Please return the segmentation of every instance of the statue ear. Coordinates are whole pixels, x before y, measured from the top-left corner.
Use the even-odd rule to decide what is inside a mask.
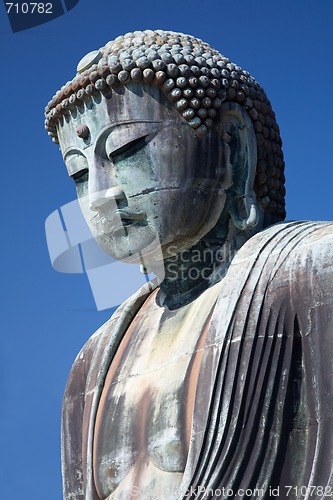
[[[257,146],[255,134],[252,122],[245,110],[239,104],[226,102],[222,107],[222,120],[227,153],[226,160],[232,173],[231,187],[227,190],[229,197],[229,212],[234,225],[241,230],[245,230],[255,227],[259,221],[259,212],[253,187],[255,178],[257,159]]]

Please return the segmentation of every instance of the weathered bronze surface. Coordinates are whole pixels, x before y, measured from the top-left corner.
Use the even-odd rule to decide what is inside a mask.
[[[75,181],[80,205],[95,239],[107,253],[128,263],[142,263],[156,274],[158,280],[145,286],[120,306],[110,320],[92,336],[75,360],[64,397],[62,430],[64,495],[66,500],[221,498],[327,498],[333,496],[333,390],[333,312],[332,223],[282,222],[284,218],[284,165],[279,131],[272,108],[262,88],[249,74],[203,42],[186,35],[161,31],[132,32],[87,55],[78,65],[78,75],[55,95],[46,108],[46,126],[54,141],[59,143],[69,174]]]

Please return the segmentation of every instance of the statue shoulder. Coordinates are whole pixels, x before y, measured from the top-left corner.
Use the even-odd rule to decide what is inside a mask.
[[[267,241],[271,241],[275,242],[272,246],[273,249],[268,260],[269,264],[275,263],[271,266],[274,271],[275,280],[289,281],[289,285],[291,289],[299,289],[300,293],[304,294],[309,290],[313,293],[317,288],[321,287],[323,291],[329,293],[333,292],[333,222],[320,222],[302,221],[300,222],[279,224],[263,231],[262,235],[258,235],[259,239],[263,240],[262,246],[264,247]]]
[[[317,224],[314,228],[313,232],[309,236],[307,243],[314,249],[321,249],[326,251],[330,250],[333,255],[333,250],[332,246],[333,240],[333,222],[323,222]]]
[[[64,398],[64,403],[78,394],[84,394],[88,375],[94,355],[98,347],[102,335],[107,331],[111,334],[113,320],[112,316],[108,321],[99,328],[87,341],[81,349],[75,359],[71,368],[66,387]]]
[[[229,285],[229,291],[235,288],[234,283],[242,283],[242,295],[246,294],[250,300],[254,292],[262,289],[266,290],[266,294],[257,298],[274,307],[281,307],[282,303],[291,310],[307,317],[309,311],[319,307],[319,305],[333,308],[333,222],[289,222],[277,224],[264,230],[250,238],[238,252],[230,268],[231,279]],[[257,289],[252,283],[258,283]]]
[[[286,267],[290,277],[290,288],[294,304],[298,304],[298,309],[304,312],[309,311],[321,311],[324,315],[328,314],[329,309],[332,313],[333,307],[333,223],[316,223],[307,231],[297,244],[291,253],[286,263]]]
[[[297,316],[301,332],[306,336],[314,338],[330,338],[333,325],[329,318],[333,318],[333,222],[300,222],[293,225],[287,223],[280,225],[280,232],[269,242],[273,242],[272,249],[264,267],[265,272],[261,274],[267,278],[267,291],[265,300],[269,302],[269,307],[286,310],[291,317]],[[267,236],[259,236],[267,240]]]
[[[333,269],[333,222],[317,222],[315,223],[306,223],[304,234],[300,234],[297,243],[291,252],[288,260],[291,261],[294,272],[300,277],[302,276],[308,280],[315,275],[319,278],[330,273],[332,277]]]
[[[270,245],[271,251],[271,257],[267,260],[274,260],[281,265],[296,266],[300,270],[306,271],[309,275],[317,269],[329,268],[333,266],[333,222],[324,222],[301,221],[297,222],[285,222],[274,225],[253,236],[249,241],[253,248],[259,248],[258,254],[262,252]],[[280,255],[279,259],[276,255]]]
[[[86,384],[89,373],[93,368],[93,364],[98,364],[102,362],[102,358],[106,357],[109,350],[111,358],[113,352],[117,347],[124,333],[140,307],[147,297],[156,287],[156,283],[150,282],[141,287],[137,292],[126,300],[114,313],[109,320],[102,325],[88,340],[82,348],[74,361],[66,387],[65,398],[86,390]]]

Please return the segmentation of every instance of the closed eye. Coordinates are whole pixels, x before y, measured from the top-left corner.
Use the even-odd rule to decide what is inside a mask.
[[[119,156],[124,154],[128,155],[137,151],[140,147],[144,147],[150,140],[154,138],[159,131],[161,126],[160,122],[134,122],[130,123],[126,123],[107,128],[96,142],[95,152],[101,156],[111,160]]]
[[[75,180],[76,183],[79,179],[81,183],[83,177],[88,173],[88,165],[87,158],[83,155],[81,151],[73,149],[67,153],[64,159],[68,172],[69,176]]]
[[[77,172],[72,175],[71,176],[75,183],[79,183],[84,182],[87,180],[88,180],[88,167]]]
[[[144,136],[139,138],[138,138],[113,151],[109,154],[109,158],[113,160],[122,155],[130,156],[138,151],[147,144],[146,138],[149,136]]]

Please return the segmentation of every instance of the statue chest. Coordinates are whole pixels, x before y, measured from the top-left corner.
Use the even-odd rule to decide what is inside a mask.
[[[147,300],[135,317],[127,331],[112,362],[106,379],[97,414],[94,439],[94,474],[96,484],[104,499],[123,484],[130,484],[132,488],[142,483],[149,470],[149,481],[162,475],[177,477],[179,482],[185,467],[188,453],[195,393],[205,335],[216,300],[219,286],[215,286],[208,290],[192,303],[174,311],[170,311],[157,306],[154,292]],[[168,487],[162,481],[164,490]]]

